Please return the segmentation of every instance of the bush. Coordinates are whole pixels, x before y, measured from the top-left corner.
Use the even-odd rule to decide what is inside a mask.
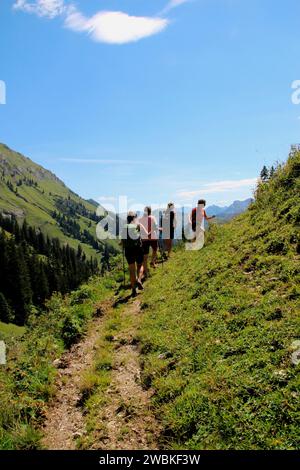
[[[69,314],[63,321],[63,323],[61,331],[61,336],[63,340],[66,347],[69,348],[75,343],[77,342],[82,334],[82,322],[76,317],[71,314]]]
[[[77,290],[71,293],[70,298],[70,305],[73,306],[78,304],[82,304],[85,300],[90,299],[92,295],[92,290],[89,285],[85,285],[83,286]]]
[[[287,252],[287,248],[285,244],[284,240],[276,239],[272,240],[271,240],[267,246],[267,247],[266,251],[271,254],[284,254]]]

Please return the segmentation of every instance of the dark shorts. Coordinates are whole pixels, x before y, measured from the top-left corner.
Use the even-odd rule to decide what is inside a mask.
[[[129,248],[125,249],[125,256],[127,261],[129,265],[136,263],[139,265],[143,264],[143,260],[144,254],[142,246],[137,248]]]
[[[150,246],[154,252],[158,250],[158,240],[144,240],[142,241],[143,247],[143,251],[145,255],[149,255],[150,250]]]

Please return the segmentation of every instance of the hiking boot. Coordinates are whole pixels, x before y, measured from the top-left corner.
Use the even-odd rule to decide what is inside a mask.
[[[136,285],[139,291],[140,290],[144,290],[144,289],[143,285],[141,281],[137,280]]]
[[[132,295],[131,293],[132,298],[136,297],[137,295],[137,293],[136,288],[133,288],[132,291]]]

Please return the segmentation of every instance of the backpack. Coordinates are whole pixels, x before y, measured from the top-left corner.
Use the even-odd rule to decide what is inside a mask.
[[[196,225],[197,209],[195,208],[193,209],[192,210],[191,218],[192,224],[192,230],[195,231],[196,231]]]
[[[133,250],[141,248],[142,244],[142,242],[139,231],[138,231],[137,227],[132,224],[126,224],[124,227],[122,236],[123,244],[125,248],[126,249]]]

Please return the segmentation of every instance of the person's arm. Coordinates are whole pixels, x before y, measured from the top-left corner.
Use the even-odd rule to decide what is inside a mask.
[[[142,239],[147,238],[149,236],[148,231],[145,226],[145,222],[143,218],[141,218],[141,220],[140,218],[138,222],[140,229],[140,231]]]
[[[189,220],[189,224],[192,225],[192,218],[193,210],[192,210],[189,215],[188,220]]]
[[[216,216],[215,215],[211,216],[207,216],[206,212],[204,209],[204,214],[205,220],[209,221],[210,220],[214,219]]]

